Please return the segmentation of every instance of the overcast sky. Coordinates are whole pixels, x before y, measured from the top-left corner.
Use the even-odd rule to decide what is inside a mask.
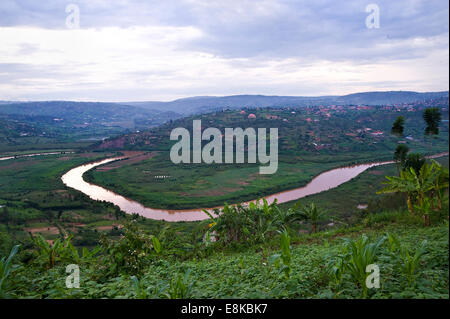
[[[397,90],[442,91],[449,89],[449,5],[447,0],[379,0],[360,1],[313,0],[307,1],[235,0],[159,0],[68,0],[0,0],[0,100],[62,100],[122,101],[167,100],[190,96],[206,95],[258,94],[275,95],[338,95],[364,91]],[[366,6],[372,3],[379,5],[380,28],[368,28]],[[80,27],[73,29],[72,11],[65,13],[68,4],[76,4],[80,11]]]

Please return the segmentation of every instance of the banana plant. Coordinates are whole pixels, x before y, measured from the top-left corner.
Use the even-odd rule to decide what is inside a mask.
[[[63,241],[59,238],[54,241],[53,244],[48,243],[40,234],[37,234],[36,237],[32,238],[35,245],[39,248],[39,252],[40,256],[44,259],[47,268],[53,268],[58,258],[63,258],[73,260],[77,259],[75,254],[76,250],[71,243],[71,239],[73,238],[73,234],[64,239]]]
[[[326,213],[315,205],[313,202],[301,208],[300,212],[303,219],[307,220],[311,222],[312,229],[311,232],[314,233],[317,231],[317,226],[319,221],[323,219],[325,217]]]
[[[426,197],[418,204],[420,205],[414,205],[415,209],[421,213],[423,217],[424,221],[424,226],[429,226],[431,225],[430,214],[432,207],[432,203],[430,199]]]
[[[431,160],[432,164],[438,172],[437,178],[435,179],[434,184],[434,192],[436,196],[437,202],[437,207],[438,209],[442,209],[442,200],[444,196],[445,192],[445,190],[449,188],[449,170],[438,163],[434,160]]]
[[[423,206],[423,202],[428,196],[430,191],[436,189],[436,184],[441,172],[439,168],[439,164],[432,163],[432,164],[425,163],[417,173],[412,167],[408,170],[406,169],[401,172],[399,177],[397,176],[386,176],[387,181],[383,182],[387,187],[377,192],[377,194],[392,193],[405,193],[407,197],[407,205],[410,212],[414,214],[414,202],[419,206]],[[441,184],[445,187],[445,183]]]

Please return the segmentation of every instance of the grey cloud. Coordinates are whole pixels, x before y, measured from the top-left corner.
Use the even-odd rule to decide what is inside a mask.
[[[407,54],[402,50],[395,49],[373,50],[375,46],[381,43],[388,45],[398,40],[416,37],[428,37],[448,34],[448,2],[439,0],[401,1],[376,0],[380,8],[381,22],[381,29],[366,29],[365,22],[367,1],[335,1],[331,0],[309,1],[219,1],[147,1],[143,0],[111,1],[80,0],[73,2],[79,5],[81,10],[81,27],[115,26],[124,27],[140,25],[193,26],[202,30],[206,36],[200,39],[182,44],[184,49],[199,50],[228,58],[261,56],[274,57],[287,57],[298,56],[328,59],[373,59],[378,57],[407,58]],[[0,25],[33,25],[49,28],[65,28],[65,7],[69,1],[2,0],[0,4]],[[265,7],[268,12],[260,13]],[[412,56],[422,53],[411,52]]]

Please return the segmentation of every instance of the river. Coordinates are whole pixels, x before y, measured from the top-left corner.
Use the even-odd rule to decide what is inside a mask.
[[[122,211],[131,214],[136,213],[147,218],[158,220],[164,220],[173,222],[182,221],[196,221],[209,218],[202,210],[204,208],[176,210],[159,209],[142,206],[140,203],[124,197],[97,185],[91,184],[83,180],[83,174],[91,169],[104,164],[121,159],[121,157],[116,157],[82,165],[72,169],[62,176],[63,183],[67,186],[82,192],[90,197],[91,199],[110,202],[120,207]],[[277,198],[278,203],[282,203],[297,199],[334,188],[352,179],[371,167],[392,163],[393,162],[377,162],[333,169],[322,173],[315,177],[305,186],[281,192],[265,197],[270,204]],[[215,208],[205,208],[210,212]]]

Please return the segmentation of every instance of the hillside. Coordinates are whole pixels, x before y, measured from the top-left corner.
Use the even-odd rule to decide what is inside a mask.
[[[31,117],[52,117],[71,122],[88,123],[98,122],[99,123],[117,123],[121,125],[126,122],[138,120],[145,121],[146,119],[149,123],[160,124],[171,118],[176,118],[178,114],[171,112],[167,112],[141,108],[132,106],[113,103],[91,102],[52,101],[46,102],[35,102],[4,104],[0,104],[0,114],[15,115],[25,115]]]

